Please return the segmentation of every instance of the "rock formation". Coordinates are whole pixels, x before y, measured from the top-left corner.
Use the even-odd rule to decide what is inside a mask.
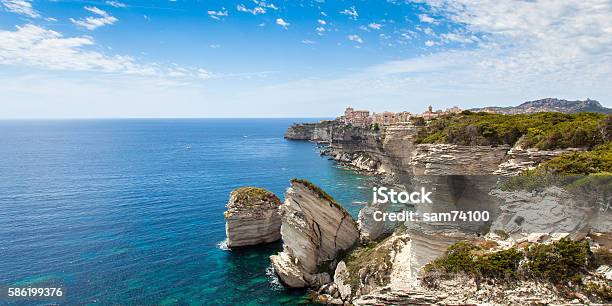
[[[275,271],[284,284],[290,287],[321,286],[331,280],[330,272],[335,267],[337,257],[340,253],[353,247],[359,238],[359,234],[356,223],[347,211],[325,192],[307,181],[294,179],[287,191],[285,202],[281,206],[282,221],[281,232],[283,243],[283,252],[270,257]]]
[[[524,149],[521,145],[521,141],[519,140],[512,149],[508,151],[504,162],[500,163],[494,174],[498,175],[509,176],[517,175],[525,170],[532,170],[539,164],[542,162],[565,153],[576,152],[584,150],[585,149],[573,148],[550,150]]]
[[[497,169],[499,164],[504,160],[506,153],[510,148],[506,146],[493,147],[489,146],[465,146],[450,144],[422,144],[416,146],[415,150],[412,154],[411,163],[413,174],[418,175],[482,175],[491,174]]]
[[[334,127],[342,125],[342,123],[338,121],[334,120],[324,120],[319,122],[313,123],[295,123],[289,127],[284,135],[284,138],[292,140],[308,140],[318,142],[329,142],[332,138],[332,134]]]
[[[374,213],[378,211],[382,212],[386,212],[389,207],[389,202],[382,203],[378,202],[370,203],[361,209],[358,216],[358,224],[361,237],[361,241],[364,243],[378,239],[385,231],[385,226],[384,222],[379,222],[374,219]]]
[[[281,203],[277,196],[271,192],[264,189],[253,187],[242,187],[231,192],[229,201],[227,204],[227,210],[224,214],[226,221],[226,225],[227,247],[238,247],[254,245],[278,241],[281,237],[280,233],[281,219],[279,211],[279,207]]]

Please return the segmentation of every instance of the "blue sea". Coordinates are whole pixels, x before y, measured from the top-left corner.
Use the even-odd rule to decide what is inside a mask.
[[[287,305],[308,302],[305,290],[288,290],[282,287],[271,271],[268,256],[281,250],[281,243],[234,251],[224,250],[220,245],[225,238],[223,213],[231,190],[241,186],[257,186],[269,189],[282,198],[291,178],[306,178],[325,189],[356,216],[362,202],[368,200],[372,179],[335,166],[333,162],[319,156],[314,143],[284,140],[282,136],[289,124],[303,119],[146,119],[140,120],[32,120],[0,121],[0,287],[62,287],[65,294],[62,300],[50,300],[64,304],[132,304]],[[43,301],[4,300],[0,299],[0,304],[8,302],[18,304],[47,303]]]

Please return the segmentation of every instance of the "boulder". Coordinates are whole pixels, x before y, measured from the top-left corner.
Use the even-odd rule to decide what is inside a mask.
[[[226,221],[226,225],[227,247],[236,247],[249,246],[277,241],[281,238],[280,232],[281,220],[279,209],[281,203],[277,196],[271,192],[261,188],[251,187],[241,187],[231,192],[229,201],[227,204],[227,210],[224,214]]]
[[[337,285],[340,297],[343,301],[347,301],[351,296],[351,287],[349,283],[348,284],[349,273],[347,269],[346,265],[344,261],[340,261],[337,266],[334,275],[334,283]]]
[[[332,280],[327,271],[334,271],[336,259],[340,252],[350,249],[359,239],[359,232],[356,223],[348,212],[330,196],[318,187],[304,180],[293,179],[287,192],[285,201],[281,206],[282,223],[281,234],[283,242],[283,252],[270,257],[276,273],[284,284],[290,287],[319,286]]]
[[[378,202],[372,202],[367,205],[360,210],[358,217],[358,224],[361,236],[361,241],[365,243],[376,240],[384,233],[385,229],[385,221],[378,221],[374,220],[374,214],[378,211],[387,212],[389,206],[389,202],[382,203]]]

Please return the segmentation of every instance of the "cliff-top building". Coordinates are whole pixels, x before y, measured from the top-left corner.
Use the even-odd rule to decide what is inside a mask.
[[[347,107],[345,110],[344,115],[339,118],[343,122],[354,126],[368,128],[371,124],[375,124],[379,127],[389,126],[390,125],[404,123],[408,123],[412,117],[421,117],[426,120],[429,120],[443,116],[460,113],[462,110],[456,106],[447,109],[443,111],[439,110],[433,111],[433,107],[429,106],[427,110],[421,114],[414,115],[407,111],[395,113],[395,112],[386,111],[379,113],[373,113],[370,116],[370,112],[366,110],[356,110],[351,107]]]
[[[344,123],[359,127],[368,127],[371,123],[370,112],[366,110],[355,110],[351,107],[347,107],[345,111],[343,118]]]

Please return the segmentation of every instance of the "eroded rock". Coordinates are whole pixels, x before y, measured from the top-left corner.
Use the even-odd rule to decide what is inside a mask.
[[[237,247],[248,246],[278,241],[281,237],[280,233],[281,219],[279,209],[281,203],[277,196],[271,192],[261,188],[251,187],[242,187],[232,191],[227,206],[227,210],[224,214],[226,221],[226,225],[227,247]]]
[[[278,277],[289,287],[299,287],[323,285],[325,281],[329,282],[331,278],[325,271],[333,271],[338,253],[349,249],[360,239],[357,225],[348,212],[326,193],[309,182],[302,180],[292,180],[291,186],[287,191],[285,202],[281,206],[282,221],[281,232],[283,243],[283,252],[270,257]],[[297,281],[301,278],[303,282]]]

